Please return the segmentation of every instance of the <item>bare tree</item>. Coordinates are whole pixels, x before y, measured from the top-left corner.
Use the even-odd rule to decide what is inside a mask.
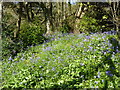
[[[16,37],[17,38],[20,31],[21,23],[22,14],[23,2],[19,2],[18,5],[18,12],[17,10],[18,14],[17,27],[17,29],[14,33],[14,37]]]
[[[77,10],[75,15],[76,19],[74,25],[74,33],[80,33],[79,28],[78,30],[79,27],[78,26],[82,17],[85,15],[85,12],[87,8],[84,3],[80,3],[79,5],[79,9]]]
[[[115,2],[109,2],[110,10],[112,14],[112,21],[115,26],[115,31],[116,29],[118,37],[120,40],[120,7],[119,9],[120,5],[120,1],[118,0],[113,1]]]
[[[119,14],[120,16],[120,11],[119,6],[120,8],[120,4],[119,0],[116,0],[116,2],[109,2],[110,8],[110,10],[112,14],[112,20],[116,27],[115,26],[116,31],[119,31],[120,22],[120,18]]]

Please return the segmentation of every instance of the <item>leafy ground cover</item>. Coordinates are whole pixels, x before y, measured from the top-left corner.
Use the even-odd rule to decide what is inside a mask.
[[[120,66],[119,68],[120,62],[120,44],[118,40],[116,35],[105,32],[107,33],[96,34],[98,33],[92,34],[86,34],[72,35],[74,34],[66,35],[56,35],[51,37],[51,41],[40,45],[31,47],[26,51],[23,53],[19,53],[13,60],[11,57],[7,60],[4,60],[2,64],[2,84],[3,84],[1,88],[60,88],[64,89],[69,88],[120,88]]]

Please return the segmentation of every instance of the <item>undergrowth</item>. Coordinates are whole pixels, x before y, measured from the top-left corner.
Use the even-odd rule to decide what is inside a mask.
[[[50,88],[64,88],[62,89],[71,88],[120,88],[120,66],[119,68],[120,62],[120,44],[118,40],[117,39],[116,35],[112,35],[105,33],[101,33],[103,34],[88,34],[90,35],[82,34],[77,35],[69,34],[71,35],[66,35],[63,37],[58,35],[57,37],[51,37],[52,41],[36,46],[31,47],[26,51],[24,53],[20,53],[13,59],[11,56],[8,60],[4,60],[2,64],[2,86],[1,88]]]

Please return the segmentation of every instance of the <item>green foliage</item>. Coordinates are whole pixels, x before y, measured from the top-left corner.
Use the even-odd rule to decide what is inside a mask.
[[[5,39],[4,37],[2,40],[2,51],[3,49],[2,54],[2,58],[6,58],[5,57],[7,58],[7,54],[9,57],[11,52],[10,49],[10,45],[11,45],[9,41],[8,42],[7,38]]]
[[[42,30],[40,26],[35,26],[37,25],[27,23],[23,23],[21,26],[21,30],[19,36],[20,40],[23,42],[24,46],[32,45],[36,44],[36,45],[44,42],[44,38],[45,39],[42,35],[43,34]]]
[[[63,25],[60,30],[62,33],[69,33],[71,29],[71,28],[68,23],[66,19],[63,23]]]
[[[16,23],[17,19],[15,18],[10,14],[5,12],[4,14],[6,15],[3,15],[2,20],[2,38],[4,38],[8,37],[13,38],[14,29],[17,28],[16,25]]]
[[[107,3],[99,3],[95,4],[96,3],[91,3],[91,6],[90,4],[88,11],[87,9],[87,13],[86,11],[85,14],[82,18],[79,23],[79,27],[80,31],[85,32],[93,32],[91,33],[96,32],[100,32],[109,31],[113,29],[114,28],[114,24],[112,23],[111,18],[109,15],[110,15],[110,14],[109,10],[108,12],[105,10],[109,8],[105,6],[107,6]],[[98,4],[98,6],[96,5]]]
[[[14,33],[14,29],[16,28],[15,24],[16,24],[15,20],[16,22],[16,18],[14,18],[11,14],[5,13],[5,15],[3,15],[2,20],[2,58],[8,58],[12,53],[15,47],[14,48],[15,45],[13,41],[14,37],[13,38]],[[20,49],[19,47],[18,49]]]
[[[64,88],[62,89],[69,88],[97,88],[95,87],[102,88],[120,88],[119,81],[120,83],[120,72],[119,74],[120,66],[119,68],[120,60],[119,58],[120,54],[120,47],[118,43],[117,43],[116,35],[101,34],[85,35],[87,34],[73,35],[71,34],[61,38],[55,38],[54,41],[49,42],[41,45],[29,48],[28,51],[27,51],[23,53],[19,53],[16,58],[12,59],[11,57],[7,60],[3,62],[3,66],[2,72],[3,70],[2,76],[3,80],[3,84],[2,88]],[[114,43],[113,44],[113,40],[116,40]]]
[[[19,34],[18,38],[14,38],[13,35],[13,31],[11,31],[11,28],[8,28],[7,31],[4,27],[2,43],[3,45],[2,44],[3,49],[2,56],[3,54],[3,58],[8,58],[6,57],[12,56],[14,57],[17,53],[22,51],[24,50],[29,46],[41,44],[47,39],[42,35],[43,33],[43,32],[40,26],[36,26],[35,24],[30,24],[26,22],[27,23],[23,23],[21,26],[21,30]]]
[[[19,35],[19,37],[17,38],[14,37],[14,33],[16,29],[17,31],[16,21],[17,23],[17,17],[15,17],[16,15],[10,11],[6,12],[8,11],[4,12],[4,14],[2,20],[2,55],[3,59],[12,56],[14,57],[17,53],[25,50],[28,46],[40,44],[44,42],[45,38],[43,35],[44,31],[43,27],[40,25],[38,17],[34,17],[36,18],[31,22],[28,22],[23,20],[22,23],[20,33],[18,33]]]
[[[100,29],[101,28],[98,23],[98,20],[94,18],[86,16],[83,16],[80,22],[80,31],[85,32],[98,32]]]

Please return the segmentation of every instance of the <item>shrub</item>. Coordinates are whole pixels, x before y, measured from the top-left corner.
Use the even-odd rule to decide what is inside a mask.
[[[19,36],[20,40],[23,42],[23,46],[27,46],[40,44],[43,43],[45,38],[42,34],[43,34],[42,29],[40,26],[37,26],[33,24],[33,25],[26,23],[25,23],[21,26],[21,30]]]
[[[70,33],[71,28],[68,23],[66,19],[63,23],[63,25],[60,30],[62,33]]]
[[[85,16],[83,16],[80,22],[80,26],[79,24],[80,28],[81,33],[82,32],[86,32],[84,33],[89,32],[93,32],[94,33],[100,31],[101,28],[99,24],[97,19],[91,17]]]

